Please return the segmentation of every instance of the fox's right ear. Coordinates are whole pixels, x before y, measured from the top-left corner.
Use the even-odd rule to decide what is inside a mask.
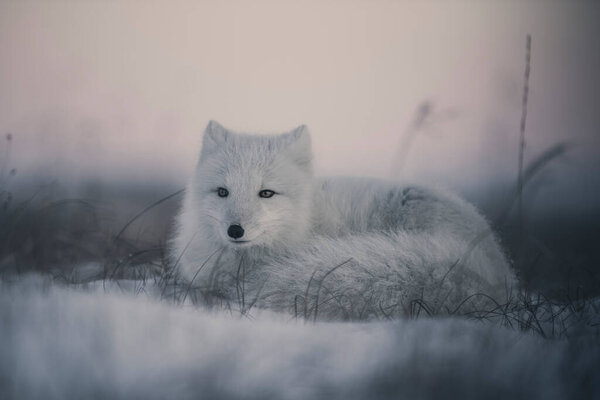
[[[205,130],[203,138],[201,154],[201,158],[204,158],[205,156],[215,152],[219,147],[227,143],[229,134],[227,130],[221,125],[217,122],[213,120],[210,120]]]
[[[312,155],[310,134],[306,125],[301,125],[289,133],[282,135],[282,138],[286,144],[285,151],[289,157],[293,160],[300,166],[308,170],[312,170]]]

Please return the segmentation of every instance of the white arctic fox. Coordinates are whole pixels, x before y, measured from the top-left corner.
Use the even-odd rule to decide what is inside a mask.
[[[262,136],[233,133],[212,120],[206,129],[199,161],[193,178],[186,189],[184,203],[177,219],[177,228],[171,249],[171,258],[190,289],[210,304],[220,303],[246,311],[254,306],[287,311],[306,318],[353,319],[406,315],[419,310],[429,313],[459,313],[503,303],[515,281],[504,254],[483,217],[468,203],[453,195],[426,187],[408,186],[366,178],[317,178],[313,176],[310,137],[305,125],[283,135]]]

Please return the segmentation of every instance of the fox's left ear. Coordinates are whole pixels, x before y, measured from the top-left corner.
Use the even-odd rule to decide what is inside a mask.
[[[288,156],[294,160],[301,167],[308,169],[312,169],[312,154],[310,134],[306,125],[301,125],[290,132],[283,135],[283,138],[286,143],[285,150]]]

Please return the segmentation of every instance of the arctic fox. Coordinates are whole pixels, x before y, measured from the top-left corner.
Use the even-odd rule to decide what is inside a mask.
[[[205,130],[200,157],[193,177],[186,189],[184,201],[176,222],[176,233],[171,244],[171,259],[189,288],[209,304],[220,303],[246,312],[253,306],[288,312],[305,318],[352,319],[385,318],[410,314],[418,310],[429,313],[459,313],[503,303],[516,281],[505,256],[488,224],[472,205],[449,193],[432,188],[409,186],[366,178],[314,178],[310,135],[306,127],[301,126],[286,134],[265,136],[236,133],[211,120]]]

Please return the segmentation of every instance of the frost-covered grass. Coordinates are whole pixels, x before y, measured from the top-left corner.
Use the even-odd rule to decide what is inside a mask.
[[[578,296],[558,301],[539,294],[514,291],[512,298],[490,309],[459,316],[434,316],[426,301],[414,301],[406,317],[388,321],[384,314],[367,322],[313,322],[312,315],[273,314],[255,307],[249,309],[235,300],[217,304],[206,300],[198,289],[177,280],[164,255],[164,248],[134,241],[119,230],[112,232],[94,228],[93,207],[75,201],[51,203],[27,209],[7,208],[5,221],[14,221],[0,228],[7,239],[2,244],[0,296],[0,398],[257,398],[334,398],[353,399],[402,398],[417,399],[442,398],[591,398],[600,396],[600,305],[597,300]],[[36,278],[27,277],[29,269],[39,271]],[[64,220],[76,222],[72,227]]]
[[[594,397],[600,396],[598,336],[585,329],[574,331],[569,339],[549,340],[532,333],[524,333],[490,324],[458,318],[422,319],[364,323],[312,323],[266,312],[256,312],[252,318],[159,301],[142,291],[136,296],[120,293],[132,289],[114,282],[104,288],[101,281],[83,286],[61,285],[43,278],[21,278],[17,282],[0,284],[0,391],[4,398],[80,399],[85,398],[235,398],[261,399],[270,398],[295,399],[320,398],[360,399],[395,398],[425,399],[434,398],[503,398],[552,399]]]
[[[469,313],[447,312],[439,316],[427,301],[419,298],[412,302],[405,317],[388,320],[385,309],[369,322],[325,322],[316,311],[281,314],[271,313],[232,298],[221,302],[211,294],[177,280],[173,266],[166,261],[163,237],[150,243],[144,228],[137,226],[146,212],[172,196],[152,202],[124,223],[106,224],[108,213],[92,200],[58,200],[45,189],[23,201],[13,202],[10,191],[0,184],[0,387],[0,399],[164,398],[337,399],[523,398],[528,399],[600,398],[600,301],[573,292],[561,299],[515,290],[510,298],[490,308]]]

